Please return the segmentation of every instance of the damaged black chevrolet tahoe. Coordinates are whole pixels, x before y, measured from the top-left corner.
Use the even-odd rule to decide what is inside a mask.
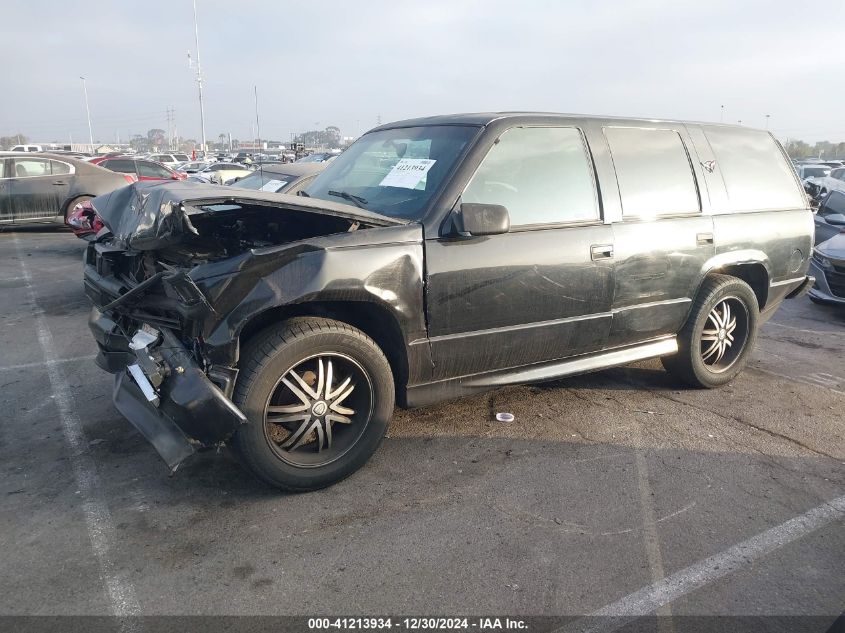
[[[228,444],[252,473],[278,488],[307,491],[334,483],[363,466],[384,437],[394,406],[413,407],[507,385],[542,381],[660,356],[666,369],[694,387],[717,387],[731,381],[745,366],[759,326],[785,299],[804,293],[813,282],[807,275],[814,221],[799,183],[777,141],[767,132],[724,125],[535,114],[495,113],[426,118],[381,126],[360,138],[298,196],[186,183],[134,185],[93,201],[106,226],[85,254],[85,288],[94,305],[90,324],[99,347],[98,365],[115,374],[114,403],[174,469],[194,451]]]

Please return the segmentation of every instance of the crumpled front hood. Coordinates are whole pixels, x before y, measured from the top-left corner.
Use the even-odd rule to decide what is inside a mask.
[[[184,234],[197,234],[190,220],[191,215],[215,213],[212,209],[202,208],[211,205],[242,204],[260,205],[275,209],[280,213],[288,211],[302,212],[343,218],[369,226],[384,226],[408,224],[405,220],[385,216],[349,205],[301,196],[248,190],[186,181],[169,183],[136,183],[93,199],[93,205],[97,213],[114,236],[128,247],[137,250],[154,250],[179,242]]]

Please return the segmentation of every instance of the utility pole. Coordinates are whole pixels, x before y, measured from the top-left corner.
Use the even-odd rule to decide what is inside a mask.
[[[176,138],[175,109],[171,106],[166,109],[166,115],[168,127],[168,148],[172,150],[174,149]]]
[[[206,149],[206,137],[204,117],[204,112],[202,78],[199,46],[198,39],[198,30],[197,15],[196,0],[193,0],[193,8],[195,28],[195,43],[197,63],[197,78],[201,123],[201,134],[202,144],[201,148],[204,153]],[[190,53],[189,58],[190,61]]]
[[[88,98],[86,78],[80,75],[80,79],[82,80],[86,110],[88,124],[89,130],[90,150],[93,154],[94,150],[94,145],[93,136],[90,113],[89,103]]]
[[[258,85],[254,86],[255,110],[256,130],[257,138],[256,140],[259,151],[264,150],[261,146],[261,141],[260,124],[258,104],[257,86]]]

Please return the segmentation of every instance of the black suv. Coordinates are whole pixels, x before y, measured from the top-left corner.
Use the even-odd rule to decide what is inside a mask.
[[[365,134],[297,196],[186,183],[133,185],[93,201],[107,228],[86,252],[85,287],[95,305],[90,324],[100,348],[97,364],[116,374],[115,405],[159,451],[171,470],[197,449],[228,444],[255,475],[280,489],[311,490],[334,483],[362,466],[381,443],[395,404],[412,407],[511,384],[543,381],[658,356],[677,377],[697,387],[716,387],[731,381],[746,363],[759,326],[785,299],[805,292],[813,282],[807,275],[813,240],[813,218],[799,182],[779,144],[768,132],[724,125],[516,113],[432,117],[384,125]]]

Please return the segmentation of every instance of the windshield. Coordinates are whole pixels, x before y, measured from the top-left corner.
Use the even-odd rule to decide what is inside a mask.
[[[269,172],[256,171],[238,181],[231,186],[238,188],[274,192],[278,192],[286,185],[296,178],[294,176]]]
[[[417,127],[389,129],[365,134],[330,164],[305,191],[310,197],[356,205],[387,216],[415,220],[420,219],[433,195],[437,191],[463,151],[478,131],[478,127],[464,126],[423,126]]]
[[[821,177],[825,176],[829,173],[830,169],[818,168],[804,168],[804,178]]]

